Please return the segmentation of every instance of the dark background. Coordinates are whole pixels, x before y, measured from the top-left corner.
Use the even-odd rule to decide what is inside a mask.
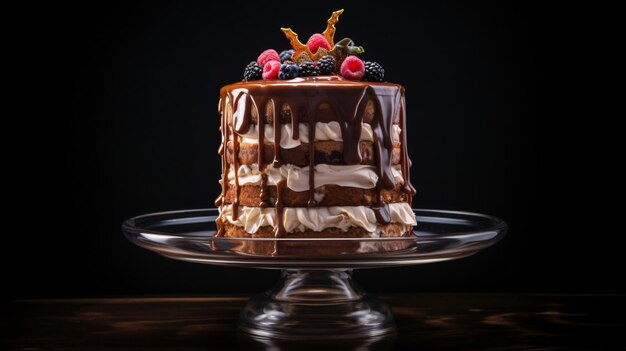
[[[6,233],[4,276],[9,283],[8,298],[255,292],[270,287],[278,273],[272,271],[204,266],[165,259],[131,244],[122,235],[119,224],[129,217],[150,212],[211,206],[219,191],[220,164],[217,152],[219,138],[218,93],[221,86],[240,80],[245,66],[266,48],[287,49],[288,43],[279,27],[290,26],[304,38],[323,30],[332,10],[346,8],[337,26],[336,40],[348,36],[366,48],[364,59],[379,61],[386,69],[386,79],[406,86],[410,154],[413,160],[412,181],[418,190],[414,206],[488,213],[505,219],[511,228],[508,236],[496,246],[468,259],[430,265],[356,272],[357,280],[367,289],[375,291],[619,291],[619,279],[604,279],[595,271],[616,262],[615,255],[593,249],[580,212],[554,212],[573,205],[574,197],[562,198],[558,177],[550,177],[547,171],[559,167],[560,155],[547,150],[546,143],[555,139],[545,124],[564,112],[552,103],[559,91],[551,86],[555,19],[537,6],[525,3],[425,1],[410,6],[395,2],[309,2],[305,4],[269,2],[148,1],[132,3],[55,4],[39,9],[18,29],[23,49],[15,53],[22,67],[31,67],[13,90],[28,93],[18,120],[31,132],[10,150],[21,151],[14,161],[14,180],[6,184],[19,194],[11,200],[15,211],[9,218],[18,228]]]

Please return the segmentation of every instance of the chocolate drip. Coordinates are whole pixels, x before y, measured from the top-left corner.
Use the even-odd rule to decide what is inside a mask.
[[[342,104],[335,103],[331,105],[339,119],[339,124],[341,129],[343,142],[343,154],[344,162],[349,165],[360,164],[362,160],[359,147],[362,130],[362,121],[367,103],[368,89],[363,89],[363,90],[358,98],[358,102],[351,106],[356,106],[353,113],[349,119],[346,118],[350,116]]]
[[[268,177],[267,175],[264,171],[261,175],[261,185],[260,198],[259,207],[265,208],[270,206],[269,199],[270,193],[268,187]]]
[[[218,152],[221,156],[222,170],[222,190],[220,196],[215,201],[216,206],[220,207],[220,215],[216,222],[217,228],[216,237],[222,237],[225,233],[225,227],[223,219],[223,209],[227,187],[227,181],[228,165],[226,155],[226,145],[228,138],[227,116],[225,106],[226,101],[232,95],[228,94],[227,96],[220,98],[220,103],[218,109],[221,115],[220,125],[221,135],[221,143]]]
[[[294,140],[298,140],[299,138],[299,122],[298,113],[294,111],[294,109],[290,106],[291,115],[292,135],[292,139]]]
[[[372,128],[374,135],[374,149],[378,159],[377,164],[380,173],[378,182],[381,189],[391,189],[395,187],[395,180],[391,166],[391,154],[393,150],[393,141],[391,135],[391,131],[393,119],[396,115],[398,106],[400,102],[400,96],[399,91],[392,95],[373,94],[375,98],[376,115],[372,124]]]
[[[244,134],[248,132],[251,124],[249,116],[251,115],[252,102],[249,94],[245,93],[240,93],[236,98],[233,105],[234,109],[233,124],[233,131],[239,134]],[[239,110],[239,100],[244,96],[244,107],[243,111]]]
[[[258,146],[257,153],[258,158],[257,162],[258,168],[261,173],[261,191],[260,196],[259,207],[269,207],[269,192],[267,182],[268,179],[265,170],[264,154],[265,122],[265,118],[264,118],[266,110],[266,101],[260,99],[257,105],[253,98],[257,112],[258,117]]]
[[[283,237],[286,235],[286,231],[284,227],[283,216],[284,203],[283,200],[283,191],[287,181],[283,179],[278,182],[276,186],[277,192],[277,196],[275,205],[276,213],[276,226],[274,230],[274,236],[278,238],[279,237]]]
[[[236,133],[236,129],[235,125],[237,120],[236,116],[238,111],[235,109],[233,117],[233,123],[232,127],[233,131],[233,149],[234,155],[236,155],[233,159],[234,187],[235,185],[235,197],[232,203],[232,216],[233,222],[237,220],[239,216],[239,201],[240,189],[238,176],[239,164],[239,140],[240,136]],[[250,109],[246,106],[246,110]],[[240,94],[238,98],[242,96]],[[245,105],[248,106],[250,105],[248,104]]]
[[[310,108],[308,113],[309,127],[309,176],[309,194],[308,207],[313,207],[317,206],[317,202],[315,199],[315,148],[316,123],[317,105],[312,105],[314,106],[311,110]]]
[[[223,202],[223,198],[226,191],[226,186],[224,182],[224,172],[226,168],[226,164],[227,160],[225,152],[226,148],[226,130],[224,125],[226,117],[223,113],[220,118],[220,122],[221,140],[219,148],[217,153],[221,156],[222,170],[222,191],[220,195],[216,198],[215,202],[215,206],[221,207]],[[220,107],[218,110],[222,110],[221,103],[224,99],[220,99]]]
[[[279,118],[279,114],[276,113],[277,104],[275,103],[273,99],[270,99],[270,103],[272,107],[271,107],[274,130],[274,154],[273,167],[277,168],[281,167],[283,163],[282,160],[280,147],[281,133],[281,126]],[[279,103],[278,106],[282,106],[282,103]]]
[[[373,210],[378,223],[383,224],[388,224],[391,222],[391,218],[390,213],[389,204],[383,202],[379,194],[379,203],[373,206],[372,207],[372,211]]]
[[[265,118],[261,118],[262,114],[264,114],[265,108],[264,102],[259,105],[255,105],[259,117],[258,122],[258,137],[257,154],[258,160],[257,158],[257,163],[259,167],[259,171],[262,171],[262,167],[264,164],[264,149],[263,149],[265,141]]]
[[[402,94],[401,102],[400,123],[401,128],[400,139],[402,144],[401,147],[401,155],[400,160],[402,172],[404,183],[402,187],[402,191],[408,195],[408,203],[412,206],[412,201],[414,194],[415,196],[416,191],[411,182],[410,175],[411,160],[408,155],[406,133],[406,104],[404,94]]]
[[[381,193],[382,188],[388,190],[395,188],[395,180],[391,166],[391,156],[393,149],[393,143],[390,132],[393,120],[396,114],[396,106],[398,106],[400,94],[397,92],[393,95],[388,95],[376,94],[371,87],[368,87],[368,93],[374,98],[375,106],[375,116],[372,125],[372,129],[374,136],[374,151],[376,159],[375,163],[378,179],[376,186],[378,202],[373,208],[378,222],[382,224],[387,224],[391,221],[388,204],[384,202]]]
[[[220,98],[218,109],[220,116],[220,122],[221,142],[218,150],[218,154],[224,158],[226,150],[227,139],[226,120],[226,113],[225,108],[226,100],[229,98],[230,94],[228,94],[225,96]]]
[[[240,188],[238,172],[240,164],[238,154],[239,156],[240,135],[248,132],[251,125],[251,118],[250,118],[253,105],[256,107],[256,103],[249,93],[242,91],[238,91],[236,98],[234,100],[232,109],[233,113],[231,126],[233,138],[233,152],[235,156],[233,159],[233,165],[234,181],[235,197],[232,203],[232,215],[233,221],[237,220],[239,216],[239,200]],[[259,130],[259,135],[264,135],[264,131]],[[241,106],[240,101],[243,97],[243,106]],[[256,112],[259,112],[258,107]]]
[[[216,221],[217,230],[214,236],[217,237],[223,237],[225,234],[225,226],[223,218],[222,219],[223,214],[221,212]]]

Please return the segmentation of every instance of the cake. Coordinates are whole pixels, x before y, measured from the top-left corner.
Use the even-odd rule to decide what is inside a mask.
[[[405,94],[402,85],[383,82],[384,71],[379,63],[362,61],[355,55],[364,52],[348,38],[334,44],[335,24],[342,10],[333,13],[323,34],[314,34],[306,45],[299,42],[295,33],[289,28],[282,28],[294,48],[280,53],[267,49],[245,69],[244,80],[221,88],[219,107],[222,139],[219,151],[222,162],[221,193],[216,201],[219,211],[217,236],[237,238],[318,238],[323,237],[346,238],[397,237],[408,235],[416,223],[411,203],[415,191],[410,181],[410,161],[407,149]]]

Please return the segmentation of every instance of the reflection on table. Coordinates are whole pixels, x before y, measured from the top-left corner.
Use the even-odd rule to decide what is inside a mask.
[[[395,336],[378,339],[326,343],[322,334],[320,340],[303,344],[295,341],[285,342],[251,338],[238,332],[236,326],[239,309],[246,302],[247,297],[163,298],[128,298],[16,301],[0,309],[3,350],[36,350],[53,349],[76,350],[233,350],[322,350],[451,349],[596,349],[625,347],[621,337],[626,330],[624,295],[454,294],[388,294],[380,296],[393,306],[398,332]]]

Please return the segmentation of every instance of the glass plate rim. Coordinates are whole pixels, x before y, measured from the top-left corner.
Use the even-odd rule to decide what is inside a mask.
[[[170,233],[159,230],[144,228],[134,224],[136,221],[156,217],[199,212],[215,211],[217,216],[218,208],[197,208],[195,209],[190,209],[162,211],[144,214],[132,217],[126,220],[122,224],[122,230],[127,237],[128,234],[139,235],[157,235],[167,237],[178,237],[201,241],[208,241],[225,242],[229,241],[288,242],[301,241],[330,242],[353,241],[362,242],[405,241],[422,240],[430,238],[435,239],[441,239],[452,238],[462,236],[483,235],[487,232],[505,233],[509,228],[505,221],[497,217],[475,212],[451,210],[416,208],[411,209],[416,215],[418,225],[414,226],[414,231],[419,232],[420,221],[420,217],[425,218],[426,216],[420,216],[416,213],[423,213],[442,214],[462,216],[469,216],[479,219],[488,221],[489,225],[479,229],[451,232],[452,233],[423,236],[416,235],[401,237],[395,237],[343,238],[339,237],[319,238],[295,238],[291,237],[281,238],[262,238],[240,237],[216,237],[212,235],[201,235],[195,236],[176,233]],[[205,216],[189,217],[190,218],[206,218],[210,222],[214,222],[216,219],[208,219],[212,216],[203,215]],[[496,236],[500,238],[504,235],[501,234]]]

